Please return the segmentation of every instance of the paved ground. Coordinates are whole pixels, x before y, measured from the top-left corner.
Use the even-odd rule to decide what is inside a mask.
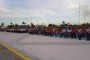
[[[50,37],[38,35],[21,34],[11,33],[4,32],[0,32],[0,41],[4,42],[5,43],[11,47],[12,47],[24,55],[28,57],[32,60],[89,60],[90,58],[90,41],[88,41],[84,40],[84,39],[80,41],[77,39],[69,39],[54,37]]]
[[[0,60],[24,60],[18,56],[10,51],[0,44]]]

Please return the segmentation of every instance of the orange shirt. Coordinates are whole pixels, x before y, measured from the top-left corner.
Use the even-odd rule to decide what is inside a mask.
[[[53,32],[53,31],[51,27],[48,27],[47,30],[47,32]]]

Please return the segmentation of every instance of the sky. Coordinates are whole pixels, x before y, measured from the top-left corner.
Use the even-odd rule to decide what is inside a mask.
[[[62,21],[65,21],[67,23],[76,24],[89,22],[90,24],[89,16],[90,18],[90,6],[89,8],[90,4],[89,5],[90,1],[90,0],[0,0],[0,23],[4,22],[7,26],[8,23],[9,25],[11,21],[12,22],[15,24],[18,23],[16,24],[21,24],[23,20],[24,21],[28,24],[32,23],[31,22],[35,24],[44,24],[46,25],[51,23],[52,24],[57,24],[57,25],[62,23]],[[79,17],[80,15],[80,19],[79,21]],[[80,14],[79,12],[80,10]]]

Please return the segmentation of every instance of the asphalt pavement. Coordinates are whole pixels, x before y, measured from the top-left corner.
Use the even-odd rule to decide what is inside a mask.
[[[24,60],[9,50],[5,47],[0,44],[0,60]]]

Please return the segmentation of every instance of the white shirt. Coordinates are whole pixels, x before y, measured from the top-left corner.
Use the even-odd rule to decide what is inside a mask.
[[[62,32],[66,32],[66,29],[62,29]]]
[[[78,32],[81,32],[81,29],[78,29]]]
[[[67,32],[71,32],[72,30],[71,29],[67,29]]]

